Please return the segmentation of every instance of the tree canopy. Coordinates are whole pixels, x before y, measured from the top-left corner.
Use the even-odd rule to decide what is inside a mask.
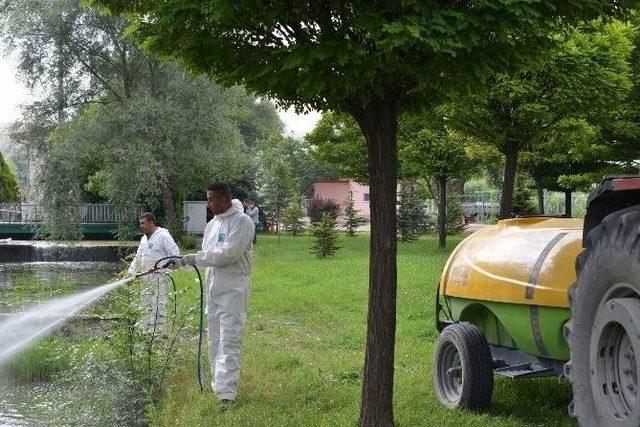
[[[0,202],[15,202],[20,201],[20,191],[16,180],[8,165],[5,161],[1,152],[0,155]]]

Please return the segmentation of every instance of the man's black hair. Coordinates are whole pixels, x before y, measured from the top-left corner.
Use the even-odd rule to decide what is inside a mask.
[[[226,197],[230,202],[232,198],[231,191],[229,185],[223,182],[216,182],[209,185],[208,186],[206,190],[208,191],[215,192],[221,194]]]
[[[157,225],[157,223],[156,218],[154,214],[150,212],[145,212],[140,215],[140,220],[145,219],[150,222],[151,222],[155,225]]]

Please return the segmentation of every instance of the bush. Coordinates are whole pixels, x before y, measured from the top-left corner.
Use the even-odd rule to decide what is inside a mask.
[[[178,240],[178,244],[182,249],[189,250],[195,250],[200,248],[201,244],[201,238],[197,236],[185,234],[181,234]]]
[[[320,220],[312,224],[312,234],[314,238],[312,245],[311,252],[315,254],[318,258],[327,258],[333,256],[341,246],[339,245],[338,236],[336,229],[336,219],[332,216],[330,212],[325,212],[322,216]]]
[[[330,199],[314,198],[310,200],[308,208],[308,215],[312,224],[319,222],[325,213],[329,214],[334,221],[337,217],[341,210],[339,204],[336,200]]]

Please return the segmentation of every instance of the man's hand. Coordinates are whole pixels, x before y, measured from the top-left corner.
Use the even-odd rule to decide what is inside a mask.
[[[181,260],[181,265],[184,266],[188,265],[190,266],[194,266],[196,263],[196,254],[190,254],[183,256]]]

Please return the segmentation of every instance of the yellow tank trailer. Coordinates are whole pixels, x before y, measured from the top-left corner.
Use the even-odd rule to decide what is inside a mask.
[[[447,297],[447,306],[455,319],[481,325],[487,340],[490,344],[518,348],[530,354],[562,360],[569,359],[569,350],[563,335],[562,326],[571,318],[567,297],[568,289],[576,280],[574,265],[576,257],[581,250],[583,219],[534,217],[500,221],[496,226],[486,228],[469,236],[456,248],[444,269],[440,284],[440,294]]]
[[[436,325],[440,334],[434,353],[434,384],[439,402],[453,408],[482,409],[491,405],[494,373],[516,379],[555,375],[569,378],[575,396],[569,410],[582,426],[640,426],[639,370],[636,355],[640,355],[640,176],[606,177],[588,198],[585,220],[563,217],[529,217],[504,220],[470,235],[454,249],[442,273],[436,296]]]

